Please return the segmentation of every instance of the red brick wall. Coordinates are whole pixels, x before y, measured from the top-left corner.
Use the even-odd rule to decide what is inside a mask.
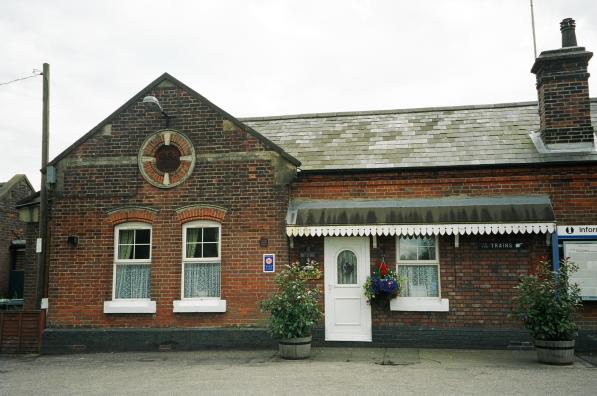
[[[449,299],[450,312],[406,312],[390,311],[388,301],[374,301],[372,305],[373,326],[415,326],[440,328],[461,327],[494,328],[511,328],[519,326],[507,317],[511,311],[514,288],[520,276],[528,273],[536,258],[547,254],[549,248],[545,246],[545,236],[460,236],[459,248],[454,248],[454,236],[444,236],[439,238],[441,297]],[[371,271],[375,268],[376,263],[384,256],[387,263],[396,269],[396,238],[389,236],[379,236],[376,250],[371,244]],[[324,238],[311,238],[304,237],[295,239],[295,247],[291,251],[292,259],[298,260],[300,251],[309,246],[316,252],[317,259],[324,267]],[[507,251],[483,250],[478,249],[478,243],[483,241],[514,241],[527,243],[528,249]],[[325,283],[322,278],[319,285],[322,291]]]
[[[165,88],[146,93],[157,97],[167,112],[174,117],[170,126],[190,138],[199,157],[192,174],[184,183],[171,189],[161,189],[148,184],[139,173],[136,157],[141,144],[148,135],[164,128],[163,119],[152,113],[147,113],[140,100],[113,119],[111,133],[99,133],[85,142],[59,164],[60,187],[52,205],[51,223],[52,227],[49,291],[49,327],[160,327],[249,326],[263,324],[264,315],[258,312],[257,302],[272,290],[272,274],[263,274],[261,265],[263,253],[274,253],[281,263],[288,257],[285,227],[288,193],[287,185],[275,183],[273,162],[267,159],[267,149],[262,142],[241,130],[224,130],[222,116],[183,90],[176,88]],[[119,221],[111,211],[131,206],[150,208],[153,214],[143,219],[152,224],[151,299],[157,303],[157,314],[103,314],[103,302],[112,299],[114,226]],[[177,213],[176,209],[197,204],[218,206],[226,209],[221,224],[221,297],[227,301],[227,313],[173,313],[173,301],[181,299],[182,221],[203,218],[212,220],[222,218],[221,213],[206,211]],[[78,247],[67,247],[68,235],[78,235]],[[99,157],[113,158],[101,165],[87,163]],[[268,239],[269,247],[259,247],[262,236]],[[138,212],[130,217],[138,220]]]
[[[27,197],[34,192],[24,178],[20,180],[8,191],[0,198],[0,297],[13,298],[9,294],[9,276],[11,268],[10,257],[10,245],[12,240],[19,239],[25,239],[24,233],[25,224],[19,220],[18,211],[16,208],[16,202]]]
[[[594,166],[562,166],[529,168],[388,172],[384,173],[316,175],[301,174],[298,181],[292,185],[291,198],[328,199],[389,199],[461,196],[550,195],[557,221],[561,224],[595,224],[597,220],[597,172]],[[520,275],[527,273],[538,257],[550,254],[551,248],[545,244],[545,235],[516,235],[512,236],[460,236],[460,248],[454,248],[454,238],[450,236],[440,237],[440,276],[442,297],[450,299],[450,312],[431,312],[423,313],[390,311],[387,303],[373,303],[373,326],[415,326],[441,328],[457,327],[500,328],[515,328],[519,325],[508,318],[515,286]],[[371,248],[371,269],[384,252],[388,263],[396,264],[395,237],[378,237],[378,249]],[[298,259],[300,251],[309,245],[316,253],[318,261],[324,265],[324,238],[295,238],[295,245],[291,252],[292,259]],[[479,250],[478,243],[482,241],[514,241],[527,242],[529,249],[520,251]],[[585,303],[579,322],[584,329],[597,330],[597,303]]]

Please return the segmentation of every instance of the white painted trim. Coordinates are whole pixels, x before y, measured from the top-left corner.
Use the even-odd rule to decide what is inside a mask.
[[[113,272],[112,298],[116,301],[116,288],[117,266],[120,265],[145,265],[150,266],[150,277],[151,275],[151,263],[152,253],[153,233],[152,224],[141,222],[126,222],[116,225],[114,228],[114,249],[113,258],[114,256]],[[119,234],[119,230],[128,230],[130,229],[137,230],[146,229],[150,229],[149,254],[149,258],[140,260],[138,259],[128,259],[126,260],[118,258]],[[153,311],[155,314],[155,306]]]
[[[390,300],[390,311],[402,311],[443,312],[449,312],[449,299],[442,299],[434,297],[398,297]]]
[[[411,266],[437,266],[437,271],[438,297],[418,297],[423,298],[438,300],[437,299],[441,298],[441,273],[439,251],[439,238],[435,235],[435,259],[431,260],[400,260],[400,243],[401,237],[396,237],[395,240],[396,256],[397,260],[396,267],[396,271],[399,275],[400,271],[399,270],[400,265]]]
[[[287,226],[286,229],[287,236],[295,237],[298,236],[340,236],[401,235],[407,235],[411,236],[416,235],[456,235],[511,234],[552,233],[555,229],[555,223],[471,223],[467,224],[428,224],[406,225],[355,225],[333,226]]]
[[[200,263],[218,263],[220,266],[220,289],[217,294],[221,295],[221,224],[217,222],[209,220],[197,220],[195,221],[191,221],[183,224],[182,229],[182,254],[181,277],[181,300],[176,301],[180,301],[188,300],[193,301],[200,301],[196,298],[185,298],[184,291],[185,264]],[[218,253],[218,257],[198,258],[186,258],[187,244],[187,229],[192,228],[215,228],[218,227],[218,240],[217,245]],[[224,307],[224,311],[176,311],[176,303],[174,312],[225,312],[225,304]]]
[[[116,299],[118,300],[104,301],[104,313],[108,314],[131,313],[147,313],[151,314],[156,313],[156,302],[148,299]]]
[[[372,342],[372,334],[371,306],[367,303],[363,293],[363,286],[370,271],[370,239],[365,237],[355,237],[351,238],[325,238],[324,243],[324,261],[329,264],[324,266],[325,316],[325,341],[359,341]],[[352,251],[358,257],[357,277],[357,285],[339,285],[337,281],[337,255],[344,250]],[[344,326],[336,321],[335,302],[340,299],[360,299],[360,322],[359,326]]]
[[[41,301],[40,305],[41,309],[48,309],[48,298],[42,298]]]
[[[217,299],[196,299],[174,300],[173,303],[173,312],[178,313],[205,312],[226,312],[226,300]]]

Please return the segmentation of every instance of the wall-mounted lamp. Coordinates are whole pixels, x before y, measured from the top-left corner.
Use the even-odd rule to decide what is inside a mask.
[[[76,247],[78,244],[78,236],[74,236],[72,235],[67,237],[67,245],[72,248]]]
[[[146,96],[143,98],[143,102],[149,111],[160,112],[166,120],[166,127],[170,127],[170,120],[171,116],[168,115],[163,109],[159,101],[156,97],[152,96]]]

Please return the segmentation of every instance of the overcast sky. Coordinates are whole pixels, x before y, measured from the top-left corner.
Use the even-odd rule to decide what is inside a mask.
[[[536,100],[534,77],[529,71],[534,61],[529,0],[497,0],[279,1],[150,1],[54,1],[0,0],[0,83],[28,75],[47,61],[51,68],[50,160],[83,135],[162,73],[167,71],[236,117],[511,102]],[[41,144],[42,80],[40,76],[0,87],[0,182],[24,172],[38,190]],[[576,18],[578,44],[597,52],[597,0],[534,0],[538,51],[560,48],[559,22],[566,17]],[[597,59],[592,59],[590,86],[592,96],[597,96]]]

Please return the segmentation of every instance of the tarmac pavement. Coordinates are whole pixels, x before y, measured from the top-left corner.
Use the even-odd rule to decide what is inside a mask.
[[[580,358],[572,366],[551,366],[539,364],[533,351],[416,349],[393,348],[313,348],[311,360],[288,361],[278,358],[274,350],[236,351],[227,350],[219,351],[78,354],[74,355],[0,355],[0,395],[271,395],[360,395],[409,394],[434,395],[597,395],[597,368]]]

